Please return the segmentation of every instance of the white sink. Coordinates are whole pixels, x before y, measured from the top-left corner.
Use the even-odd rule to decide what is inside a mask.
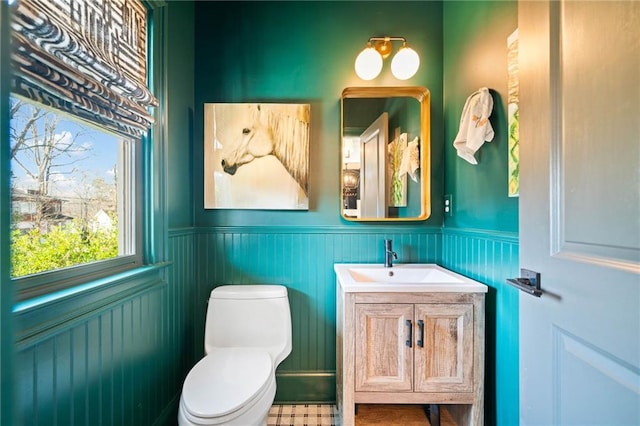
[[[382,264],[335,264],[334,268],[339,282],[345,292],[462,292],[483,293],[487,292],[487,286],[434,264],[398,264],[386,269]]]
[[[460,283],[464,281],[453,275],[432,267],[422,267],[425,265],[397,265],[396,267],[388,268],[366,267],[359,267],[349,268],[348,271],[354,281],[361,282],[407,283]]]

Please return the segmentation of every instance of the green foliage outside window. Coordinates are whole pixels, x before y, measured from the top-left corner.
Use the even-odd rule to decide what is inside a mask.
[[[18,277],[56,269],[68,267],[99,260],[113,258],[118,256],[118,230],[117,225],[107,229],[89,230],[78,221],[74,221],[67,224],[55,226],[44,234],[38,229],[33,229],[25,233],[18,230],[13,230],[11,235],[12,243],[12,277]]]

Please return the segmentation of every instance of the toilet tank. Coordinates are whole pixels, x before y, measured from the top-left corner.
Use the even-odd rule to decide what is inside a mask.
[[[205,329],[205,353],[209,353],[215,347],[246,347],[264,349],[270,353],[275,367],[291,352],[291,316],[287,288],[280,285],[226,285],[215,288],[211,293],[208,305]]]

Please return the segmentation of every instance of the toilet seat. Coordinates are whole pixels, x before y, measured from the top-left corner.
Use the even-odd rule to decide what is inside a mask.
[[[183,388],[181,403],[185,417],[190,421],[196,424],[218,424],[227,423],[250,409],[261,397],[268,390],[275,386],[275,376],[270,355],[266,351],[243,348],[216,348],[196,364],[186,377]]]

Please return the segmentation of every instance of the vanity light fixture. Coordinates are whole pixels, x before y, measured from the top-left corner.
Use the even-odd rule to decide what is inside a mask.
[[[345,189],[358,189],[360,182],[360,177],[359,170],[353,169],[343,169],[343,185]]]
[[[383,63],[383,59],[387,58],[393,51],[392,41],[402,41],[402,45],[392,59],[391,66],[392,73],[398,80],[405,80],[414,76],[418,69],[420,64],[420,59],[416,51],[409,47],[404,37],[370,37],[368,41],[367,46],[357,57],[355,63],[355,70],[357,75],[364,80],[371,80],[378,76],[382,69]]]

